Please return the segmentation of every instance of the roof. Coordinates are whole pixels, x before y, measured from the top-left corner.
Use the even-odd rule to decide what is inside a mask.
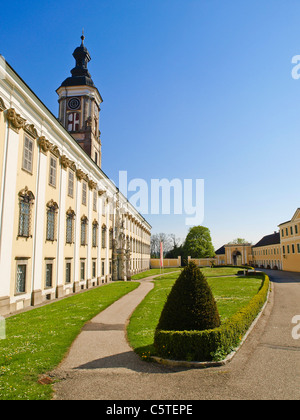
[[[300,209],[300,208],[297,208],[297,209],[293,216],[291,220],[284,222],[278,225],[279,226],[281,226],[285,224],[290,223],[295,219],[297,214]]]
[[[121,195],[127,202],[139,215],[144,222],[148,224],[151,229],[152,227],[150,224],[145,218],[134,206],[128,199],[119,189],[113,182],[109,177],[93,160],[78,144],[74,137],[71,135],[52,112],[42,101],[37,95],[22,78],[10,64],[4,58],[0,53],[0,57],[4,59],[5,64],[21,82],[31,93],[37,101],[41,107],[46,110],[53,122],[54,123],[58,124],[59,128],[64,131],[64,132],[69,138],[73,144],[80,148],[80,151],[84,153],[86,157],[90,162],[90,163],[97,171],[101,173],[106,180],[110,181],[111,185],[112,183],[116,189],[117,193]]]
[[[221,255],[225,254],[225,245],[222,246],[222,247],[218,249],[215,253],[217,255]]]
[[[278,232],[272,233],[274,234],[264,236],[257,244],[253,246],[253,248],[266,246],[280,244],[280,233]]]
[[[88,63],[91,61],[91,57],[87,49],[84,45],[83,40],[84,42],[84,36],[81,37],[82,40],[81,45],[75,49],[73,53],[73,57],[75,58],[76,64],[74,68],[71,71],[72,76],[65,79],[62,83],[60,87],[86,86],[94,87],[98,92],[101,99],[103,101],[100,94],[93,81],[87,67]]]

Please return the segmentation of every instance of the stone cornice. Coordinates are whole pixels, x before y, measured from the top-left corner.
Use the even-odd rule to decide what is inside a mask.
[[[6,113],[6,117],[8,122],[9,127],[18,133],[20,129],[24,128],[26,120],[27,119],[22,118],[19,114],[17,114],[14,108],[9,108]]]
[[[46,205],[49,209],[52,209],[57,210],[59,208],[57,203],[53,201],[55,200],[51,199]]]
[[[62,155],[60,159],[61,164],[64,169],[66,169],[71,166],[72,162],[70,159],[69,159],[64,155]]]
[[[0,112],[2,112],[6,110],[6,107],[2,98],[0,96]]]
[[[96,188],[97,184],[97,183],[91,180],[89,180],[88,183],[89,188],[92,190]]]
[[[74,211],[70,206],[66,213],[68,215],[66,216],[74,217],[75,216],[75,212]]]
[[[79,180],[81,180],[85,177],[85,173],[80,169],[77,169],[76,171],[76,175]]]
[[[39,146],[41,151],[45,154],[51,149],[52,145],[50,141],[45,138],[45,136],[42,136],[38,138],[37,142]]]
[[[39,138],[38,137],[38,134],[36,129],[35,128],[33,124],[25,124],[24,127],[24,131],[35,139]]]
[[[52,145],[51,149],[50,150],[52,154],[54,154],[58,159],[60,156],[60,152],[57,146]]]

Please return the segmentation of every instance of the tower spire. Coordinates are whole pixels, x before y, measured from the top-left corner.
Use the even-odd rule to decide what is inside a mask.
[[[66,79],[57,90],[59,97],[59,118],[63,125],[71,134],[77,142],[94,161],[101,168],[101,144],[99,126],[99,118],[100,106],[103,101],[99,92],[95,86],[87,67],[88,63],[91,59],[89,52],[84,43],[85,37],[83,28],[81,38],[81,45],[74,50],[73,55],[76,62],[75,66],[71,71],[71,76]]]

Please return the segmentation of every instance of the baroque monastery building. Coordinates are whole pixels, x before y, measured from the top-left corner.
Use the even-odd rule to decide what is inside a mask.
[[[132,274],[149,268],[151,227],[121,193],[101,169],[101,144],[99,126],[99,115],[102,98],[92,79],[87,67],[90,57],[82,36],[81,45],[74,50],[75,66],[71,71],[71,77],[67,78],[56,91],[59,97],[59,120],[53,115],[4,59],[0,56],[0,249],[0,314],[6,314],[111,281],[118,280],[129,280]]]

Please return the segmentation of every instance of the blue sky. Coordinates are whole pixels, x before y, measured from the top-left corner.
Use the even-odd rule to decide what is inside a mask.
[[[205,183],[205,216],[203,224],[209,228],[216,248],[237,237],[242,237],[254,243],[263,236],[276,230],[278,224],[290,219],[299,205],[300,99],[300,81],[292,78],[292,57],[300,54],[300,0],[137,0],[55,1],[5,2],[1,7],[0,19],[2,38],[0,52],[54,114],[58,111],[56,90],[74,66],[73,51],[80,43],[81,30],[84,26],[87,46],[92,58],[89,67],[92,77],[104,100],[100,118],[104,172],[118,183],[119,170],[128,171],[128,179],[143,178],[149,183],[152,178],[203,179]],[[182,239],[189,230],[184,221],[186,216],[144,215],[153,227],[153,232],[174,233]]]

